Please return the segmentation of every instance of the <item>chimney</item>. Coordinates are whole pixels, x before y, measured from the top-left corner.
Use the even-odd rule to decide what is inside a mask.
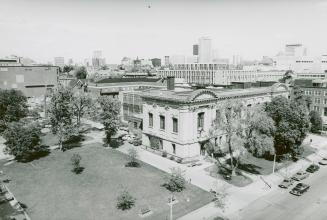
[[[169,76],[167,78],[167,90],[174,90],[175,88],[175,77]]]

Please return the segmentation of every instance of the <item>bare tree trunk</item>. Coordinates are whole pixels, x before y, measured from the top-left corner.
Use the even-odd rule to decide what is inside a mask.
[[[228,145],[230,157],[230,164],[231,172],[232,176],[235,176],[235,171],[233,161],[234,163],[233,158],[233,153],[231,140],[231,136],[229,134],[228,137]]]

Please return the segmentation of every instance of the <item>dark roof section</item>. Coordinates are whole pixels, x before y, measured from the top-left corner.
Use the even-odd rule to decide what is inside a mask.
[[[106,83],[115,83],[132,82],[157,82],[161,80],[160,78],[149,78],[141,77],[143,78],[139,77],[141,78],[111,78],[103,79],[97,82],[97,84]]]

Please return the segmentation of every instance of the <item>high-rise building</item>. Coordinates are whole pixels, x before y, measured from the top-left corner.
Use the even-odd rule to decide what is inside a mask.
[[[235,55],[233,55],[233,61],[232,62],[234,63],[231,63],[235,66],[237,66],[241,64],[242,60],[241,56],[237,54]]]
[[[193,55],[199,55],[199,45],[198,44],[194,44],[193,47]]]
[[[206,37],[201,37],[200,39],[199,37],[198,51],[198,55],[199,57],[198,62],[201,63],[208,63],[212,62],[212,43],[210,38]]]
[[[165,66],[169,66],[170,62],[170,57],[169,56],[165,56],[165,60],[164,64]]]
[[[60,67],[64,67],[65,63],[64,61],[64,57],[55,57],[54,60],[54,65]]]
[[[172,55],[170,58],[170,63],[173,64],[181,64],[185,63],[186,59],[184,55]]]
[[[106,65],[105,60],[102,56],[102,51],[98,50],[97,50],[93,52],[92,62],[92,66],[97,69],[101,67],[102,66]]]
[[[68,65],[73,65],[74,63],[73,59],[71,57],[68,61]]]

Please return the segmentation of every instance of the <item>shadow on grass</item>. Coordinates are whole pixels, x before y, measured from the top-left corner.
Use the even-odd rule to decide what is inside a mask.
[[[68,140],[64,142],[63,141],[63,146],[62,150],[64,151],[69,150],[75,148],[81,147],[82,146],[82,142],[86,140],[86,137],[85,136],[81,134],[81,135],[74,136],[72,137]]]
[[[262,174],[260,170],[262,169],[262,168],[256,165],[247,163],[241,163],[238,165],[238,169],[239,169],[246,172],[253,174]]]
[[[133,161],[127,163],[126,162],[125,167],[133,167],[137,168],[141,166],[139,162]]]
[[[49,150],[48,146],[43,145],[42,144],[36,152],[29,153],[31,154],[24,156],[26,157],[16,157],[16,160],[19,162],[26,163],[43,158],[49,155],[50,154],[50,150]]]
[[[106,147],[110,147],[114,149],[116,149],[123,145],[123,143],[124,143],[122,139],[118,138],[115,138],[111,139],[109,143],[108,142],[106,138],[103,138],[103,146]]]
[[[76,174],[81,174],[84,170],[86,168],[82,167],[77,167],[73,169],[72,168],[72,172],[74,172]]]

